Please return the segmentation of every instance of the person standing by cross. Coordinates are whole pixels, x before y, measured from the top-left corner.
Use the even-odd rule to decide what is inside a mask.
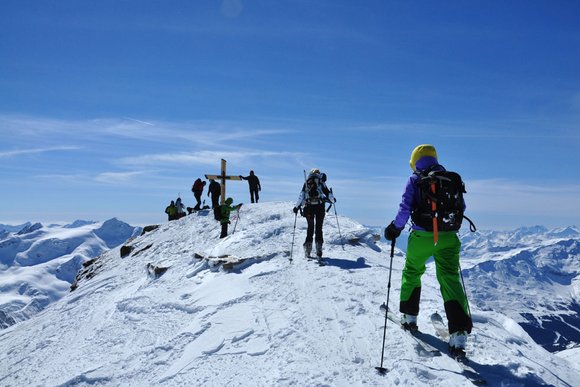
[[[219,183],[212,179],[210,179],[210,182],[207,195],[210,196],[211,194],[212,209],[214,209],[219,206],[219,200],[221,193],[221,186]]]
[[[259,191],[261,191],[261,187],[260,183],[259,178],[255,175],[253,170],[251,170],[249,176],[243,177],[245,176],[240,176],[241,179],[246,180],[248,180],[250,193],[251,203],[258,203],[259,197]]]

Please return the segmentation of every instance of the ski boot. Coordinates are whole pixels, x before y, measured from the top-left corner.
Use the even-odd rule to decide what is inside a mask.
[[[319,259],[322,258],[322,242],[316,242],[316,254]]]
[[[466,358],[465,348],[467,340],[467,333],[464,331],[459,331],[452,333],[449,339],[449,352],[454,358],[458,360],[462,360]]]
[[[403,314],[401,320],[401,327],[405,330],[412,332],[417,332],[418,330],[417,320],[417,316],[415,316],[407,314]]]
[[[303,246],[304,248],[305,258],[311,258],[312,244],[311,242],[305,242]]]

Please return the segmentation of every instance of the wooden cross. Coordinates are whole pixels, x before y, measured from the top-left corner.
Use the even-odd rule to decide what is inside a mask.
[[[226,197],[226,180],[242,180],[239,175],[234,176],[230,176],[226,175],[226,160],[221,159],[221,175],[210,175],[206,174],[205,177],[207,179],[215,179],[213,180],[219,179],[221,182],[221,193],[220,204],[224,204]]]

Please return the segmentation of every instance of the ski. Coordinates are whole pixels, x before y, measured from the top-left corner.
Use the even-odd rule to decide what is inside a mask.
[[[430,344],[425,341],[423,332],[417,331],[410,331],[403,328],[400,324],[400,320],[393,312],[389,311],[387,314],[387,318],[396,324],[400,327],[412,337],[418,346],[418,353],[423,356],[434,357],[441,356],[441,352],[436,348]],[[380,307],[380,309],[384,314],[386,307],[384,303]]]
[[[480,374],[474,369],[468,365],[469,361],[464,351],[456,353],[449,351],[448,355],[455,360],[462,369],[462,374],[475,385],[483,385],[487,384],[486,380],[482,378]],[[430,319],[438,337],[443,341],[448,342],[450,336],[447,328],[441,316],[436,312],[431,315]]]
[[[436,312],[431,315],[430,319],[438,337],[440,337],[442,341],[444,341],[448,342],[449,340],[449,334],[441,315]]]
[[[324,258],[320,257],[308,257],[307,259],[310,261],[314,261],[320,266],[326,266],[326,261],[325,263]]]

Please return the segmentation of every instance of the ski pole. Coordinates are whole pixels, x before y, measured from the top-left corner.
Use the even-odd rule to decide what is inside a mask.
[[[459,271],[463,288],[466,300],[467,306],[468,311],[470,319],[472,319],[472,317],[469,302],[466,289],[465,286],[464,280],[460,263],[458,263]]]
[[[344,242],[340,229],[336,207],[336,203],[334,203],[334,210],[337,223],[337,224],[339,235],[341,239],[341,244],[343,251],[344,249]]]
[[[289,260],[292,261],[293,257],[293,249],[295,237],[296,226],[297,218],[297,211],[295,214],[295,218],[292,237],[291,249],[290,256]]]
[[[236,220],[233,231],[232,230],[232,235],[234,234],[236,229],[239,218],[240,218],[239,213],[240,211],[238,206],[237,213],[237,215]]]
[[[384,374],[388,372],[388,369],[383,367],[384,353],[386,337],[387,326],[388,316],[388,309],[390,293],[391,285],[392,263],[393,262],[395,243],[395,239],[393,239],[391,245],[390,259],[389,272],[387,291],[387,298],[385,310],[385,316],[384,329],[382,349],[381,358],[381,363],[379,367],[375,367],[380,374]]]

